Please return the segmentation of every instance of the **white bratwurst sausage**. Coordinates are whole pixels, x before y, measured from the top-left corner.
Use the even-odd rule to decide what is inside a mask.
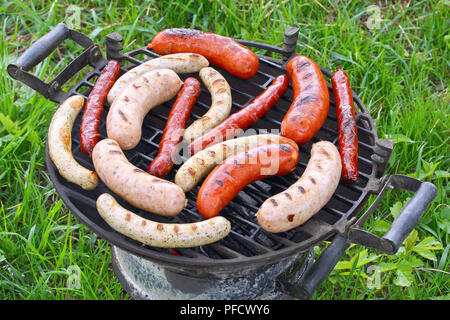
[[[135,79],[145,73],[157,69],[170,69],[178,74],[198,72],[202,68],[209,66],[208,60],[200,54],[192,53],[178,53],[176,54],[171,54],[152,59],[141,64],[131,69],[119,78],[115,83],[109,92],[107,98],[109,104],[111,105],[116,97]]]
[[[331,142],[325,141],[321,141],[313,144],[311,152],[311,157],[305,170],[300,179],[286,190],[278,194],[267,199],[262,205],[256,214],[259,225],[265,230],[274,233],[286,231],[296,227],[304,223],[325,206],[335,192],[340,180],[342,164],[338,150]]]
[[[48,141],[49,155],[62,177],[68,181],[74,183],[87,190],[91,190],[97,187],[98,183],[98,177],[96,173],[80,165],[73,157],[71,149],[71,132],[75,120],[84,105],[84,97],[76,95],[69,98],[62,103],[54,114],[51,121],[48,132]]]
[[[96,203],[98,212],[111,228],[122,234],[147,245],[166,248],[182,248],[206,245],[217,241],[223,238],[229,234],[231,227],[230,222],[223,217],[219,216],[196,223],[177,224],[173,223],[159,223],[151,220],[145,219],[124,208],[110,195],[106,193],[99,196]]]
[[[122,149],[126,150],[134,148],[139,142],[141,137],[143,120],[146,115],[152,108],[161,104],[169,100],[175,96],[181,88],[182,82],[178,76],[174,71],[167,69],[158,69],[145,73],[136,79],[118,95],[112,104],[107,116],[106,123],[106,128],[108,137],[117,141]]]
[[[173,216],[179,213],[185,206],[187,202],[183,190],[175,184],[151,175],[135,166],[128,161],[117,142],[111,139],[105,139],[97,143],[93,150],[92,159],[96,171],[103,182],[115,193],[134,206],[141,209],[157,214],[165,216]]]
[[[205,85],[211,94],[212,103],[207,113],[206,113],[200,118],[193,122],[185,131],[183,139],[189,143],[208,132],[226,119],[229,115],[231,110],[232,102],[231,90],[229,85],[225,78],[217,71],[209,66],[200,70],[199,75]]]
[[[247,149],[266,144],[278,144],[287,143],[298,149],[298,147],[295,142],[288,138],[273,134],[261,134],[241,137],[225,141],[211,146],[195,154],[186,161],[178,170],[175,177],[175,183],[179,186],[186,192],[190,191],[192,189],[221,162],[230,156]]]

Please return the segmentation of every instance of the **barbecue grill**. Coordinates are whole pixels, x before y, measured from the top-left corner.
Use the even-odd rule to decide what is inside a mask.
[[[50,178],[64,203],[88,228],[112,245],[112,262],[115,272],[125,289],[133,298],[142,299],[280,299],[292,297],[309,298],[334,267],[349,244],[354,243],[377,249],[390,254],[395,253],[405,238],[416,225],[438,191],[433,184],[401,175],[383,175],[393,147],[393,141],[378,138],[374,124],[367,109],[354,91],[353,95],[355,104],[359,146],[359,180],[352,185],[341,181],[334,195],[324,208],[303,225],[287,232],[272,234],[260,228],[254,215],[265,199],[287,188],[299,178],[306,167],[312,143],[326,139],[338,146],[337,123],[332,87],[328,85],[330,93],[330,109],[326,122],[310,143],[299,147],[300,157],[296,170],[289,175],[269,178],[249,184],[220,214],[232,222],[230,235],[215,243],[197,247],[171,250],[146,246],[111,229],[96,211],[96,198],[103,193],[112,193],[102,182],[95,190],[86,191],[62,178],[46,152],[46,163]],[[8,66],[8,73],[52,101],[60,103],[75,93],[87,97],[108,59],[115,59],[122,63],[121,74],[141,63],[159,56],[146,46],[126,53],[122,52],[122,37],[117,32],[106,36],[106,60],[98,47],[90,38],[59,23],[55,28],[34,43],[14,62]],[[231,85],[233,98],[232,113],[244,107],[265,89],[277,75],[286,73],[284,68],[288,60],[296,54],[298,29],[286,26],[283,47],[248,41],[238,40],[242,45],[262,50],[266,55],[259,55],[260,66],[256,76],[248,80],[242,80],[215,66]],[[136,148],[124,152],[130,162],[144,170],[158,153],[158,145],[174,99],[151,110],[144,120],[142,139]],[[395,188],[415,193],[384,236],[380,237],[361,229],[364,222],[372,214],[386,192]],[[71,39],[83,47],[84,51],[66,66],[56,78],[46,84],[28,71],[51,53],[65,39]],[[182,223],[199,221],[203,219],[196,209],[198,187],[187,193],[188,206],[176,217],[163,217],[135,208],[116,196],[120,204],[142,216],[156,221]],[[268,131],[277,130],[292,101],[292,86],[269,113],[258,121],[252,129]],[[75,122],[72,134],[72,151],[75,159],[83,166],[94,170],[91,159],[80,151],[79,130],[82,114]],[[210,94],[204,86],[191,115],[189,124],[203,115],[208,109],[211,102]],[[60,89],[66,82],[88,65],[94,69],[68,91]],[[333,241],[318,258],[314,260],[313,247],[325,240]],[[100,129],[101,139],[106,137],[105,120],[109,106],[105,103]],[[372,193],[378,195],[366,211],[360,214]],[[333,73],[321,66],[324,75],[328,80]],[[173,181],[178,164],[166,179]],[[179,75],[183,79],[190,76],[198,78],[198,74]],[[272,53],[282,57],[274,58]]]

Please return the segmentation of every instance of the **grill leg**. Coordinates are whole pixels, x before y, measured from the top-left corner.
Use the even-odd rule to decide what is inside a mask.
[[[306,270],[301,269],[289,277],[288,276],[280,281],[285,292],[294,297],[305,300],[310,299],[312,295],[320,285],[328,276],[349,246],[349,244],[346,239],[338,235],[336,235],[333,241],[313,265]]]

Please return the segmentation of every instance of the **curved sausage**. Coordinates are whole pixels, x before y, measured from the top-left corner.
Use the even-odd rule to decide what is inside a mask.
[[[204,181],[198,193],[197,200],[197,207],[199,212],[203,217],[208,218],[214,217],[247,185],[257,180],[277,175],[285,175],[295,170],[299,156],[298,150],[292,146],[287,144],[269,144],[271,145],[259,146],[236,154],[226,159],[213,170]]]
[[[129,70],[117,80],[109,92],[107,98],[110,105],[112,104],[116,96],[122,91],[134,80],[146,72],[158,69],[170,69],[179,74],[198,72],[201,68],[209,66],[208,60],[204,57],[198,54],[192,53],[178,53],[155,58],[147,61]]]
[[[117,142],[111,139],[102,139],[94,148],[92,158],[94,166],[100,178],[109,189],[121,197],[129,203],[138,208],[164,216],[173,216],[178,214],[185,206],[187,202],[185,195],[182,189],[173,183],[153,176],[131,164],[125,156]]]
[[[358,142],[357,129],[355,115],[355,111],[350,83],[348,76],[339,66],[331,78],[335,101],[338,126],[339,154],[340,153],[342,164],[342,179],[349,183],[353,183],[357,181],[359,174],[357,167],[358,163]]]
[[[61,104],[53,115],[48,131],[48,141],[49,155],[62,177],[70,182],[79,185],[82,189],[91,190],[97,187],[98,183],[98,177],[96,173],[80,165],[73,157],[71,149],[72,145],[71,140],[71,133],[75,119],[83,107],[84,103],[84,97],[77,95],[70,97]]]
[[[217,66],[242,79],[249,79],[255,75],[259,67],[259,60],[255,53],[235,40],[227,37],[208,32],[193,29],[173,28],[160,31],[152,40],[148,47],[157,53],[162,55],[181,52],[192,52],[200,54],[207,58],[209,62]]]
[[[188,147],[191,154],[193,154],[204,149],[209,146],[225,141],[239,134],[244,129],[255,124],[259,118],[263,117],[278,101],[288,88],[289,80],[286,75],[280,75],[274,79],[271,85],[266,89],[249,104],[229,117],[213,129],[204,135],[194,140]]]
[[[177,155],[178,147],[183,138],[183,132],[191,111],[201,91],[200,87],[201,87],[200,83],[197,79],[190,77],[185,80],[183,85],[171,110],[164,130],[162,138],[159,144],[159,150],[158,154],[150,164],[147,170],[147,172],[155,176],[162,178],[168,174],[173,169],[173,157]]]
[[[293,101],[281,124],[281,134],[286,137],[290,138],[300,145],[304,144],[311,140],[320,129],[324,123],[327,117],[329,109],[329,93],[327,85],[319,66],[313,60],[301,55],[297,55],[289,61],[286,67],[286,71],[292,80],[294,95]]]
[[[205,84],[211,95],[212,101],[210,108],[203,116],[195,121],[185,130],[184,139],[188,142],[190,142],[206,133],[215,127],[228,117],[230,113],[232,104],[231,89],[225,78],[217,71],[210,67],[200,69],[199,75],[203,82]]]
[[[105,103],[108,93],[118,77],[120,69],[120,63],[114,60],[110,60],[103,69],[88,97],[84,111],[80,128],[80,150],[84,153],[90,156],[95,145],[99,139],[99,132],[98,132],[101,116],[103,112],[103,104]]]
[[[134,148],[139,142],[141,137],[143,120],[146,114],[153,108],[173,98],[178,92],[182,84],[182,82],[178,76],[174,71],[167,69],[157,69],[146,73],[136,79],[118,95],[112,104],[108,113],[106,121],[107,137],[117,141],[122,149],[126,150]]]
[[[197,153],[188,159],[178,170],[175,176],[175,183],[179,186],[186,192],[191,190],[200,183],[200,181],[220,163],[230,156],[256,146],[270,144],[289,144],[297,148],[298,148],[293,140],[273,134],[262,134],[258,135],[246,136],[225,141],[221,143],[213,145]]]
[[[111,228],[122,234],[146,245],[165,248],[182,248],[198,246],[209,244],[217,241],[223,238],[229,234],[231,227],[230,222],[226,219],[222,217],[218,217],[195,223],[178,224],[172,223],[160,223],[143,218],[136,214],[122,207],[111,195],[104,193],[98,197],[96,204],[98,212]]]
[[[331,142],[325,141],[321,141],[313,144],[311,152],[311,157],[305,170],[300,179],[284,191],[267,199],[261,206],[256,214],[258,223],[264,230],[275,233],[287,231],[304,223],[321,209],[330,200],[336,189],[339,183],[341,172],[341,162],[338,150]]]

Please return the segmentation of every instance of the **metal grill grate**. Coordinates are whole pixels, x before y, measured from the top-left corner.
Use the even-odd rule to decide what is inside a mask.
[[[145,246],[114,231],[98,215],[95,205],[96,197],[105,192],[112,192],[102,183],[94,191],[86,191],[61,179],[47,154],[47,166],[56,188],[68,207],[91,229],[113,244],[144,257],[164,263],[182,263],[207,265],[213,263],[236,263],[240,261],[262,260],[271,257],[278,260],[295,252],[302,252],[337,232],[339,225],[356,215],[367,200],[368,194],[365,188],[369,180],[376,175],[376,164],[371,158],[374,153],[375,142],[377,138],[369,114],[361,102],[356,96],[359,148],[359,178],[356,184],[348,184],[342,181],[329,203],[305,224],[293,230],[278,234],[271,234],[261,229],[257,223],[254,215],[265,199],[287,188],[301,176],[307,165],[312,144],[321,140],[328,140],[337,145],[337,123],[332,89],[329,84],[330,96],[330,111],[325,124],[310,143],[300,147],[300,158],[296,171],[286,176],[274,177],[255,182],[244,188],[238,195],[220,214],[230,220],[232,227],[229,236],[216,243],[200,247],[176,250],[181,256],[171,255],[168,250]],[[144,120],[142,139],[136,149],[124,151],[129,161],[145,171],[158,152],[158,145],[174,99],[153,109]],[[217,68],[228,81],[232,90],[233,103],[231,112],[235,112],[249,103],[269,85],[276,76],[285,72],[282,65],[260,56],[260,67],[256,76],[249,80],[238,79],[225,71]],[[181,223],[198,221],[203,219],[196,209],[196,198],[200,185],[187,193],[188,205],[178,216],[171,218],[163,217],[136,209],[115,195],[115,197],[123,206],[142,216],[156,221]],[[291,85],[287,92],[267,115],[259,120],[253,129],[279,129],[281,121],[291,104],[293,92]],[[141,48],[123,55],[122,73],[139,64],[158,55],[146,48]],[[80,151],[79,130],[82,115],[80,114],[75,123],[72,133],[72,149],[75,159],[88,168],[93,169],[92,161]],[[203,84],[202,91],[193,109],[188,125],[203,115],[210,108],[211,96]],[[70,94],[80,94],[87,97],[94,84],[95,78],[100,75],[102,69],[95,69],[70,90]],[[109,106],[105,106],[100,128],[101,139],[106,137],[105,121]],[[165,178],[173,182],[178,166]],[[191,75],[200,80],[197,74],[179,75],[183,79]],[[332,76],[328,70],[321,69],[325,76]]]

